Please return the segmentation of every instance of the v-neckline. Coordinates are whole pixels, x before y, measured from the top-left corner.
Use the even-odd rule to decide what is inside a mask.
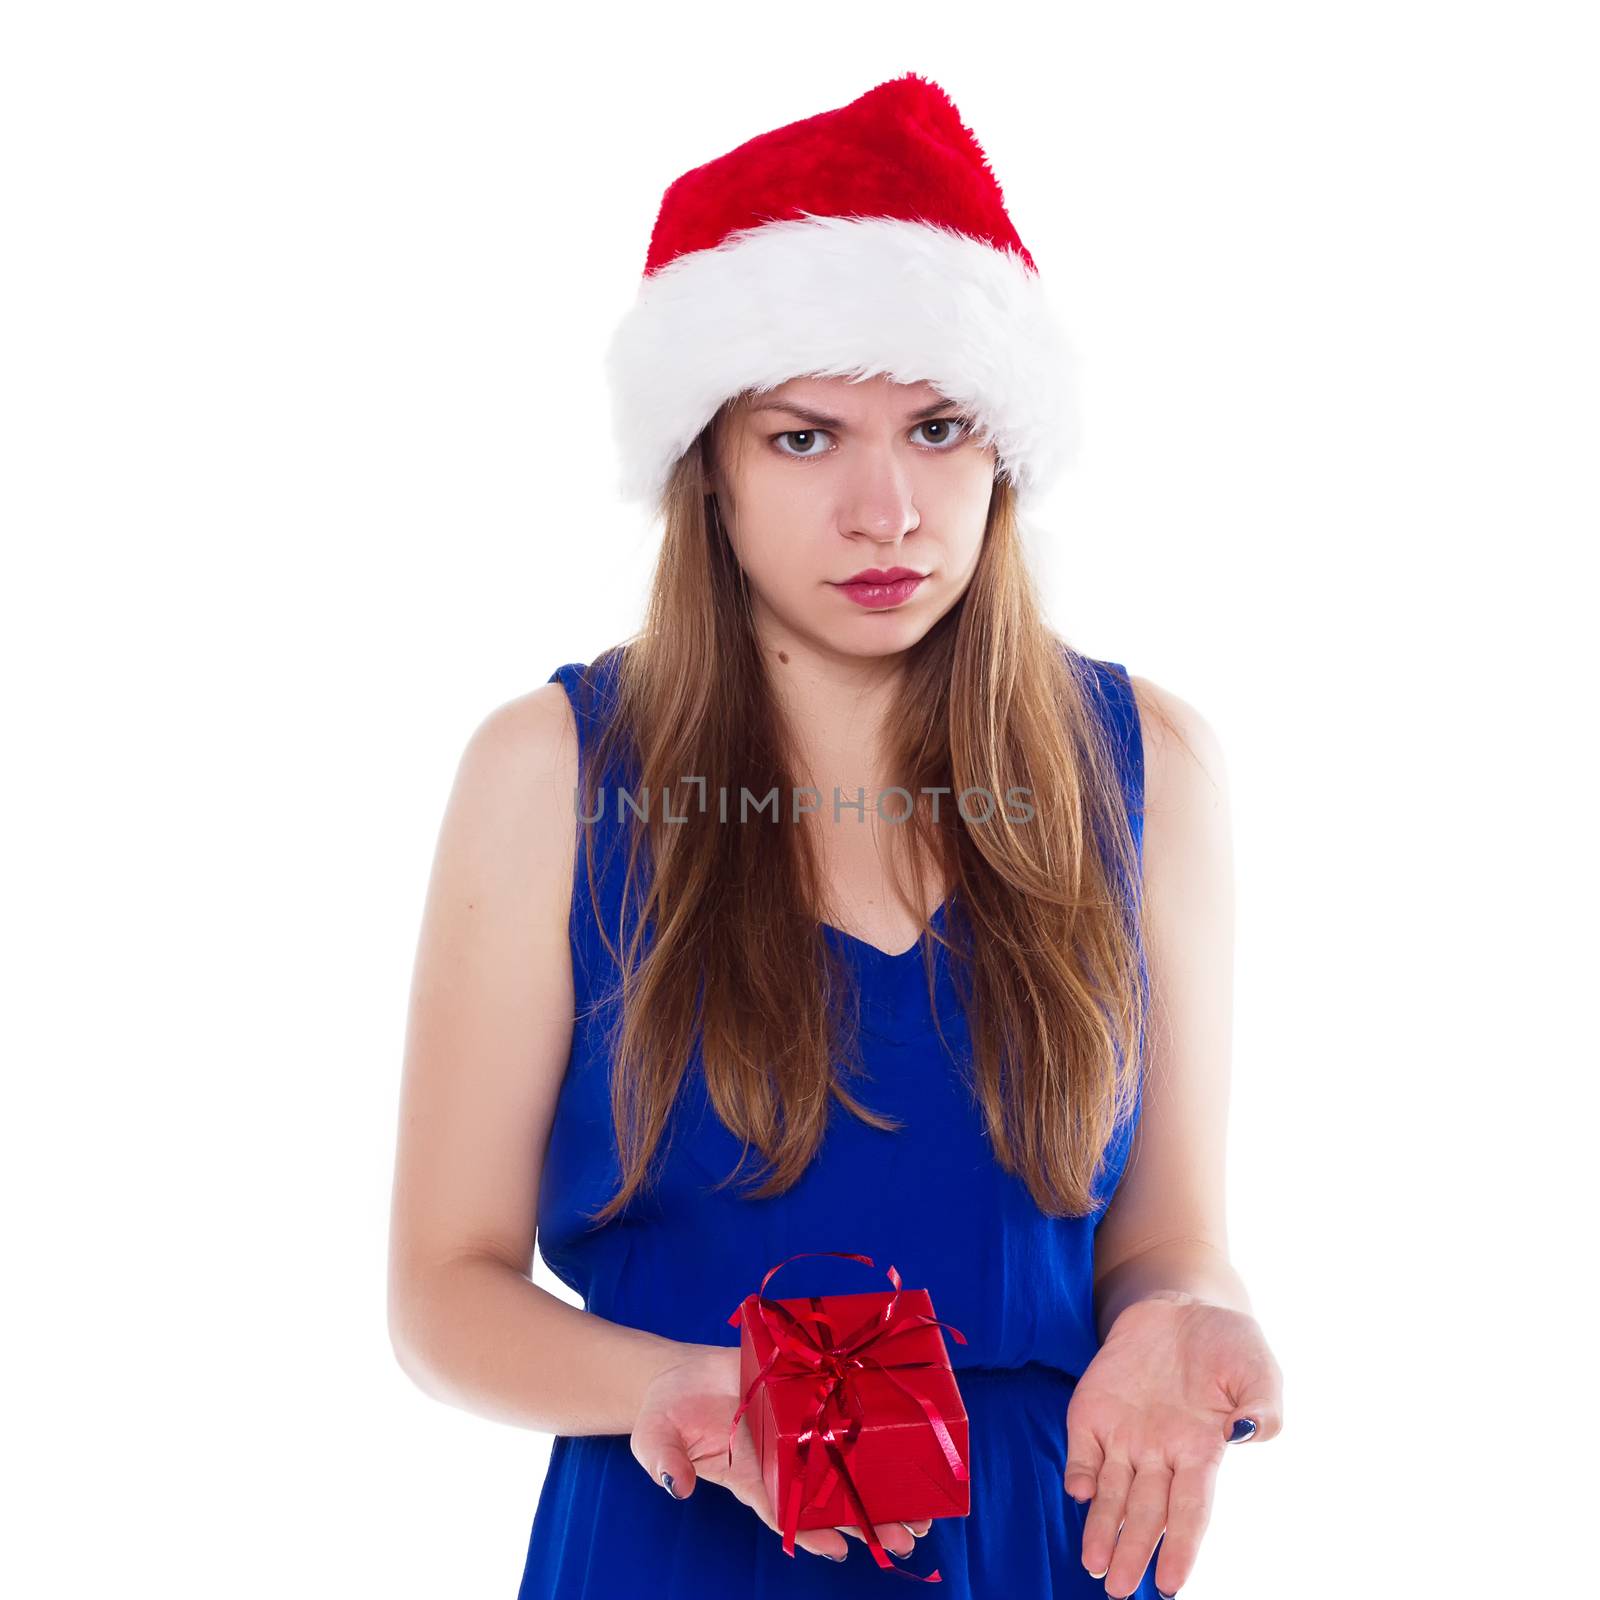
[[[892,965],[898,964],[917,954],[922,942],[921,935],[905,950],[897,953],[888,951],[830,923],[822,922],[819,926],[883,964]],[[929,926],[936,929],[941,925],[950,902],[949,896],[934,910],[929,919]]]

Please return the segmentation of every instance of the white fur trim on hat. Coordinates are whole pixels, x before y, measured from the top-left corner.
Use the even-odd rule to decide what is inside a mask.
[[[744,390],[768,390],[799,376],[887,377],[901,383],[928,382],[973,418],[976,442],[997,448],[997,469],[1027,499],[1046,490],[1076,453],[1075,357],[1045,298],[1039,277],[1017,254],[939,225],[895,219],[807,215],[734,232],[715,247],[684,254],[642,280],[637,300],[617,326],[605,356],[624,499],[657,502],[674,464],[724,402]]]

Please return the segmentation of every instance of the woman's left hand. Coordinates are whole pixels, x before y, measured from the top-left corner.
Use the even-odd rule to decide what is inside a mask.
[[[1227,1444],[1244,1438],[1271,1439],[1281,1430],[1281,1372],[1253,1316],[1175,1291],[1163,1291],[1126,1306],[1109,1329],[1101,1348],[1077,1382],[1066,1415],[1069,1455],[1063,1487],[1078,1500],[1090,1500],[1082,1540],[1083,1563],[1092,1576],[1104,1576],[1108,1596],[1130,1596],[1142,1578],[1159,1540],[1162,1549],[1155,1580],[1159,1593],[1171,1596],[1189,1578],[1209,1516],[1217,1471]],[[1243,1418],[1254,1424],[1253,1432],[1235,1427]]]

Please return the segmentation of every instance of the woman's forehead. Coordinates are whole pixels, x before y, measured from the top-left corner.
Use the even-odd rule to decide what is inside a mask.
[[[948,398],[932,381],[899,382],[880,375],[860,381],[840,376],[807,376],[790,379],[770,390],[749,392],[745,398],[748,408],[753,409],[790,403],[816,409],[832,409],[839,413],[849,410],[886,404],[910,412],[919,408],[950,403]]]

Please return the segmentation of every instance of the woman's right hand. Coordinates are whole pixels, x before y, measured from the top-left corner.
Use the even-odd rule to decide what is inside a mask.
[[[633,1454],[653,1479],[677,1498],[688,1498],[699,1476],[727,1489],[753,1510],[769,1528],[782,1537],[764,1483],[745,1412],[734,1435],[731,1466],[729,1462],[729,1432],[740,1401],[740,1348],[689,1344],[684,1359],[659,1372],[645,1392],[630,1440]],[[841,1561],[849,1554],[846,1535],[866,1541],[858,1527],[798,1531],[795,1545],[821,1556]],[[929,1531],[930,1519],[912,1523],[892,1522],[874,1526],[878,1540],[892,1555],[907,1556],[915,1549],[915,1538]]]

